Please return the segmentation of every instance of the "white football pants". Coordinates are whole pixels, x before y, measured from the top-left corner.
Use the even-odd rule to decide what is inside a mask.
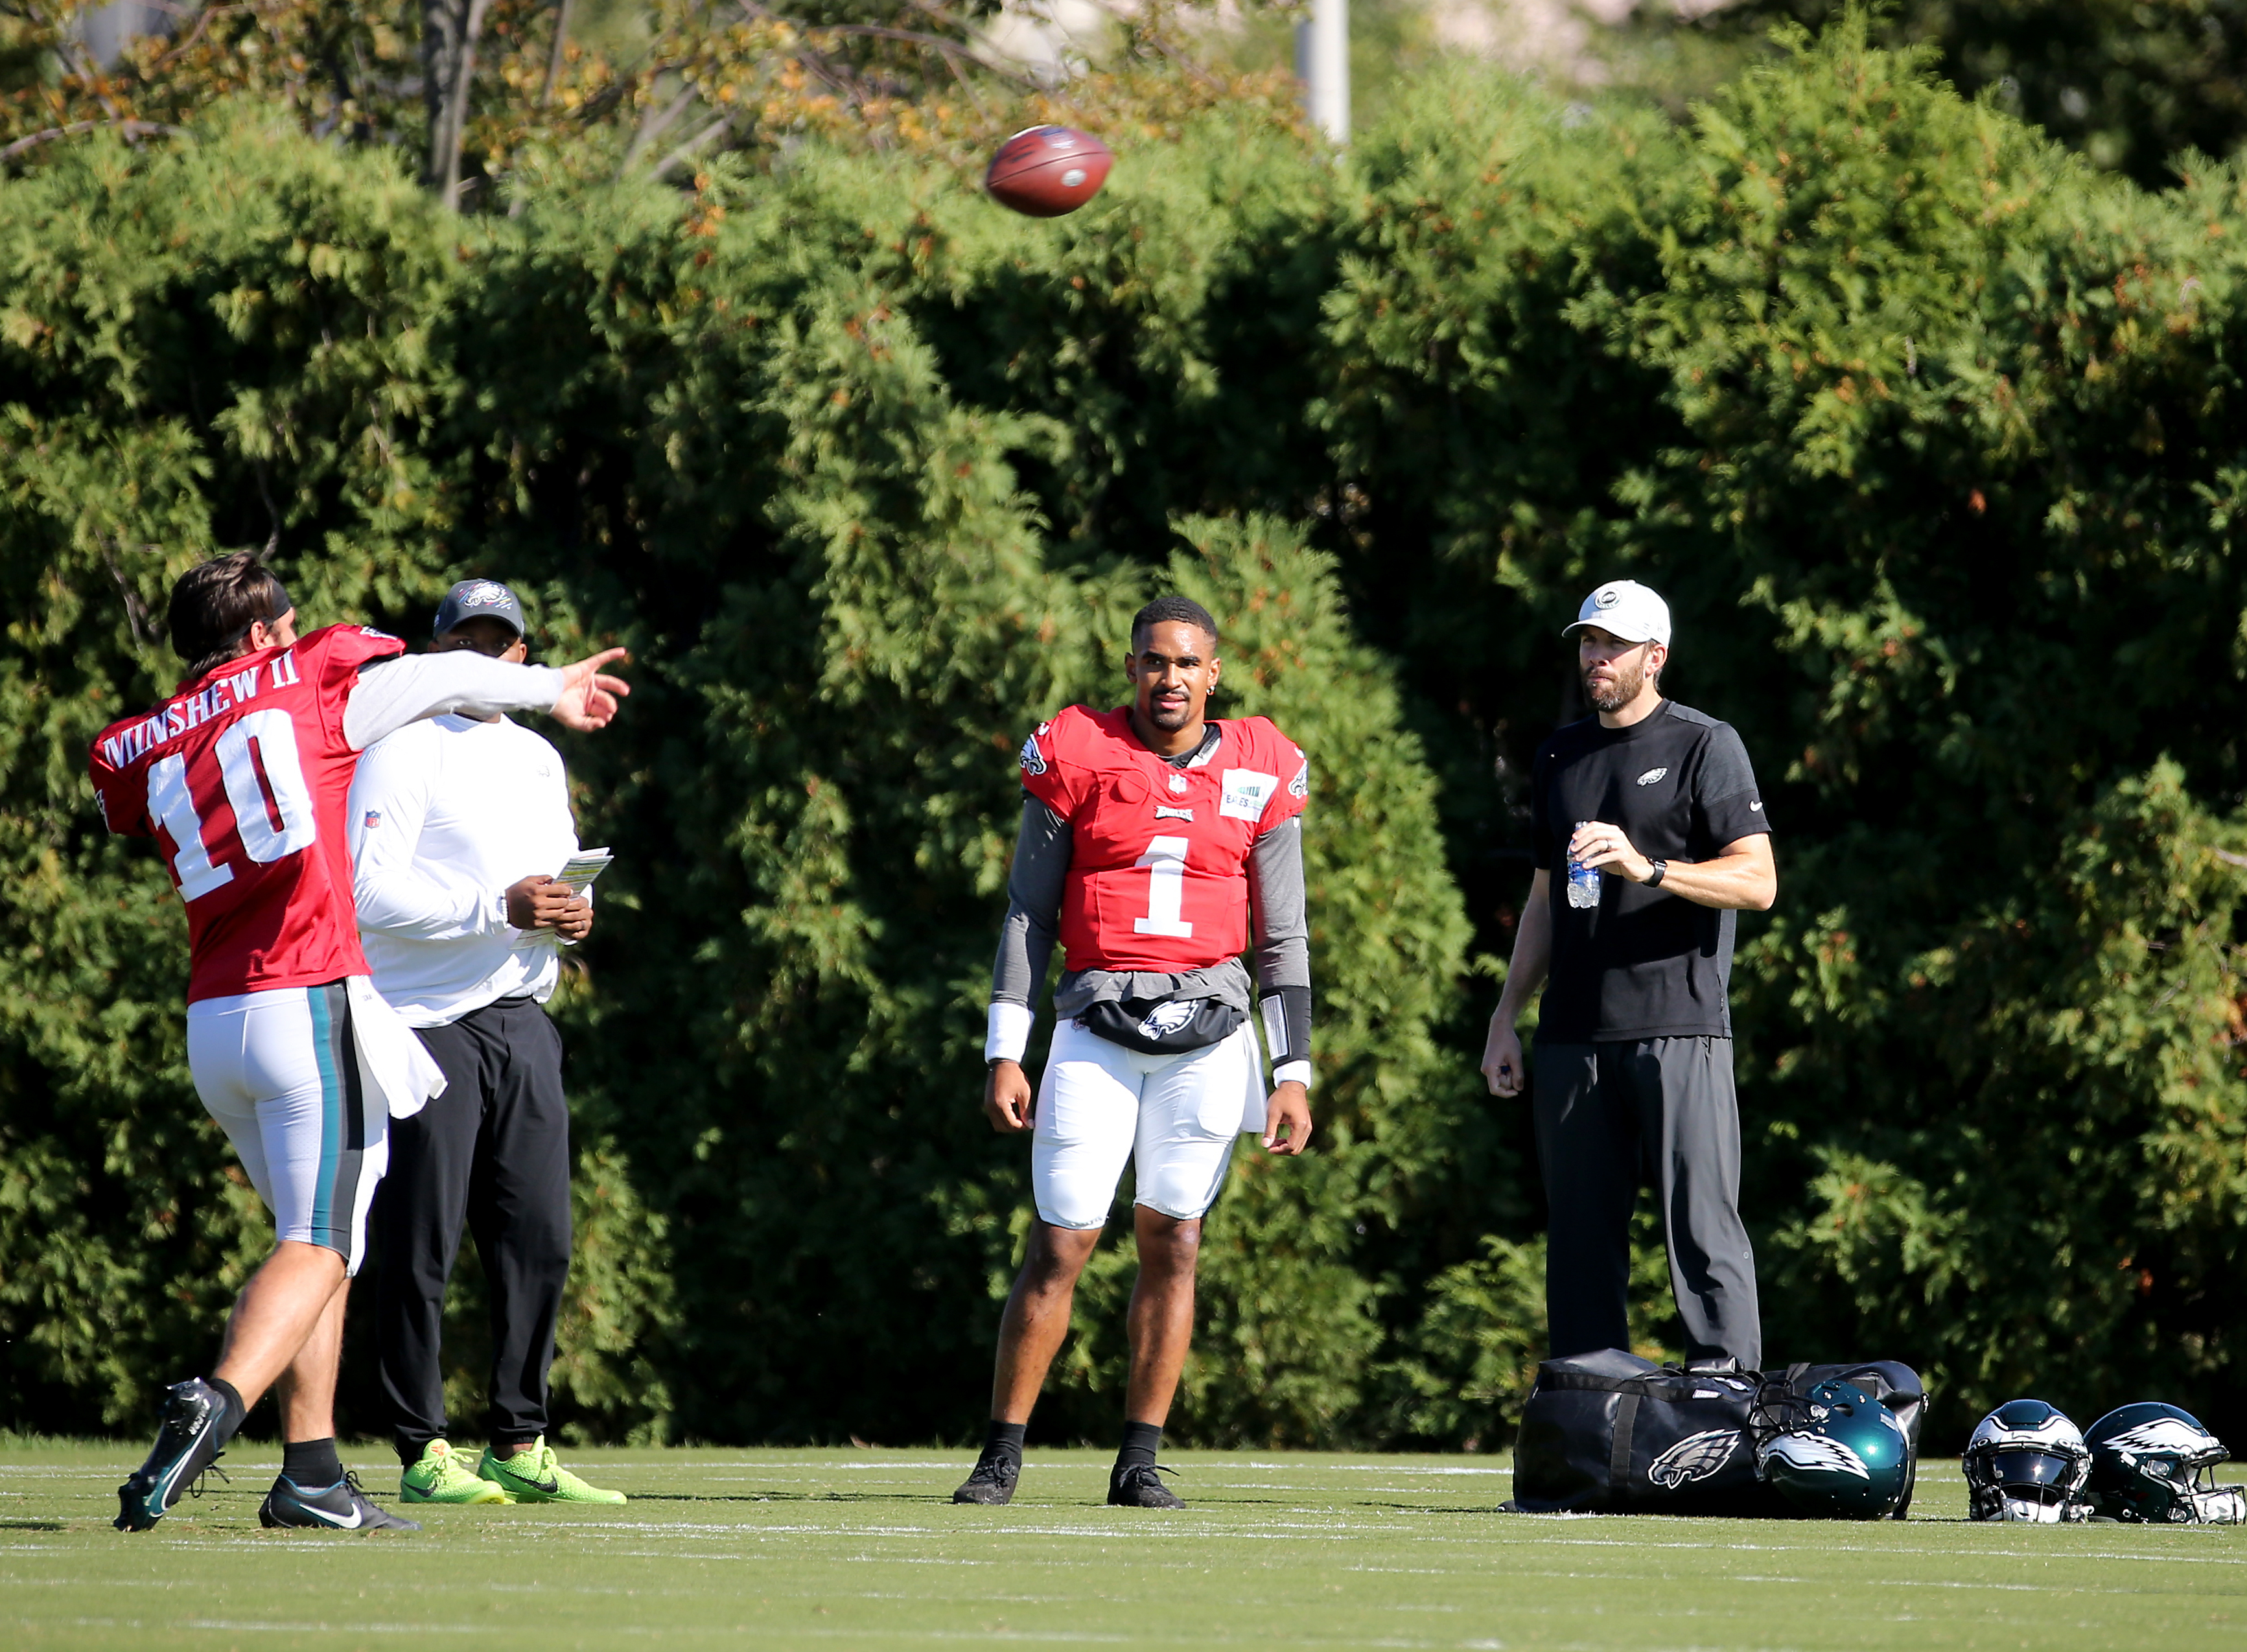
[[[1259,1046],[1247,1021],[1219,1043],[1181,1055],[1143,1055],[1064,1021],[1056,1029],[1037,1098],[1033,1151],[1033,1189],[1039,1217],[1052,1226],[1085,1231],[1104,1225],[1126,1160],[1135,1165],[1135,1203],[1178,1219],[1198,1219],[1213,1204],[1223,1184],[1235,1137],[1245,1130],[1264,1129],[1266,1100]]]
[[[361,1082],[346,988],[338,982],[319,986],[276,989],[195,1002],[187,1010],[188,1054],[197,1091],[208,1111],[223,1127],[254,1187],[274,1216],[277,1239],[329,1247],[343,1257],[348,1274],[356,1275],[365,1253],[367,1210],[388,1162],[387,1111],[380,1097],[366,1094]]]

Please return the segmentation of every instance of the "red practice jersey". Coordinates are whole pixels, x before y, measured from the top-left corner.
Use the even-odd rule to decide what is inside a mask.
[[[344,710],[361,666],[404,652],[400,639],[365,627],[337,625],[308,634],[287,649],[270,649],[230,660],[188,684],[153,713],[115,723],[95,741],[90,771],[111,831],[156,838],[190,916],[190,1000],[331,981],[367,971],[358,938],[345,826],[345,802],[359,754],[345,741]]]
[[[1308,760],[1271,722],[1260,717],[1212,721],[1220,738],[1185,768],[1176,768],[1146,747],[1131,730],[1128,708],[1101,713],[1074,706],[1038,728],[1021,751],[1023,785],[1071,827],[1071,863],[1063,893],[1059,928],[1068,969],[1178,973],[1212,966],[1244,952],[1249,939],[1248,857],[1258,838],[1303,810],[1308,790]]]

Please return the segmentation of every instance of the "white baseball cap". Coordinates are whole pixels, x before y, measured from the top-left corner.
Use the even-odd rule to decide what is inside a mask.
[[[1583,601],[1577,620],[1563,630],[1564,638],[1586,625],[1595,625],[1622,641],[1632,643],[1652,642],[1668,645],[1671,636],[1670,611],[1664,600],[1650,589],[1632,580],[1618,580],[1602,584]]]

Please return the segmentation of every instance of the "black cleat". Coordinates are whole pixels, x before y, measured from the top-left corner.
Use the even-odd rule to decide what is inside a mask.
[[[953,1492],[952,1501],[956,1504],[1000,1506],[1008,1504],[1015,1492],[1020,1474],[1021,1463],[1005,1455],[987,1452],[980,1457],[968,1478]]]
[[[366,1497],[355,1474],[347,1472],[341,1480],[324,1488],[302,1488],[284,1474],[278,1478],[259,1509],[259,1520],[263,1527],[361,1531],[382,1530],[420,1531],[420,1523],[388,1513]]]
[[[136,1532],[150,1530],[223,1452],[220,1432],[227,1408],[222,1394],[201,1379],[190,1379],[168,1388],[161,1415],[157,1441],[141,1468],[120,1486],[120,1512],[113,1525],[120,1531]]]
[[[1172,1510],[1185,1508],[1185,1503],[1162,1484],[1160,1473],[1175,1471],[1151,1464],[1118,1464],[1112,1472],[1107,1503],[1112,1506]]]

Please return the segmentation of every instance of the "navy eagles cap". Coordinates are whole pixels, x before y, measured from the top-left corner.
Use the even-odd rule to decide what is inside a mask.
[[[512,629],[519,638],[526,633],[526,626],[520,602],[509,588],[493,580],[472,579],[454,584],[437,609],[433,636],[441,638],[467,621],[479,617],[495,618]]]

